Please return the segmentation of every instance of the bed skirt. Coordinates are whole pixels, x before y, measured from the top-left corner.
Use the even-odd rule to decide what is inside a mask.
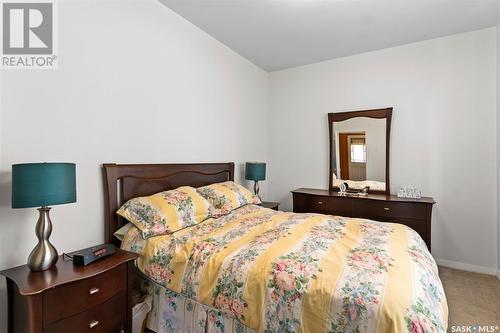
[[[147,318],[146,327],[151,330],[158,333],[226,333],[255,333],[256,331],[244,325],[235,319],[228,316],[218,310],[202,304],[179,294],[144,278],[141,288],[153,297],[153,302],[152,309]]]

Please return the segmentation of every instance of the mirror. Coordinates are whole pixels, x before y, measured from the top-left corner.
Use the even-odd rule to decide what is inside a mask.
[[[328,113],[329,128],[330,160],[329,186],[330,190],[338,190],[341,184],[347,183],[348,189],[360,191],[368,185],[370,193],[382,193],[389,194],[390,190],[389,183],[389,148],[390,128],[392,113],[392,108],[335,113]]]

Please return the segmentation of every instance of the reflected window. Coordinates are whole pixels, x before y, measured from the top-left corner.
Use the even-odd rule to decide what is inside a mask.
[[[353,140],[351,143],[350,148],[351,152],[350,157],[351,155],[351,162],[356,163],[366,163],[366,146],[364,142],[354,142],[358,140]]]

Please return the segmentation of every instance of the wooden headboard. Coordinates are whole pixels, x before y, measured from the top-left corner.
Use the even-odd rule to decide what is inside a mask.
[[[185,164],[104,164],[103,167],[104,172],[106,235],[107,242],[120,246],[120,241],[112,235],[121,227],[125,224],[124,220],[115,213],[119,207],[129,199],[140,196],[146,196],[159,192],[176,188],[180,186],[187,186],[198,187],[223,181],[234,180],[234,162],[227,163]]]

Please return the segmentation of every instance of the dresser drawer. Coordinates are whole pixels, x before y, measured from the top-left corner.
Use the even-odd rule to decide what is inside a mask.
[[[373,200],[363,200],[354,200],[353,205],[353,211],[355,216],[384,221],[398,222],[398,219],[407,219],[426,220],[426,205],[415,203],[393,202],[380,202]]]
[[[348,198],[341,198],[321,196],[293,193],[293,204],[294,212],[303,213],[318,213],[334,215],[347,216],[352,216],[352,199]]]
[[[122,264],[101,274],[81,280],[56,287],[45,292],[43,298],[43,307],[44,305],[43,319],[44,325],[46,325],[66,317],[71,316],[96,306],[111,298],[127,288],[127,278],[126,264]],[[123,309],[118,310],[123,312]]]
[[[44,327],[44,333],[58,333],[62,332],[81,333],[97,333],[120,332],[122,328],[126,328],[126,313],[127,301],[126,292],[122,292],[100,305],[70,317],[57,321],[49,325]]]
[[[393,222],[405,225],[409,227],[418,233],[425,242],[427,233],[427,228],[426,221],[424,220],[401,219]]]

